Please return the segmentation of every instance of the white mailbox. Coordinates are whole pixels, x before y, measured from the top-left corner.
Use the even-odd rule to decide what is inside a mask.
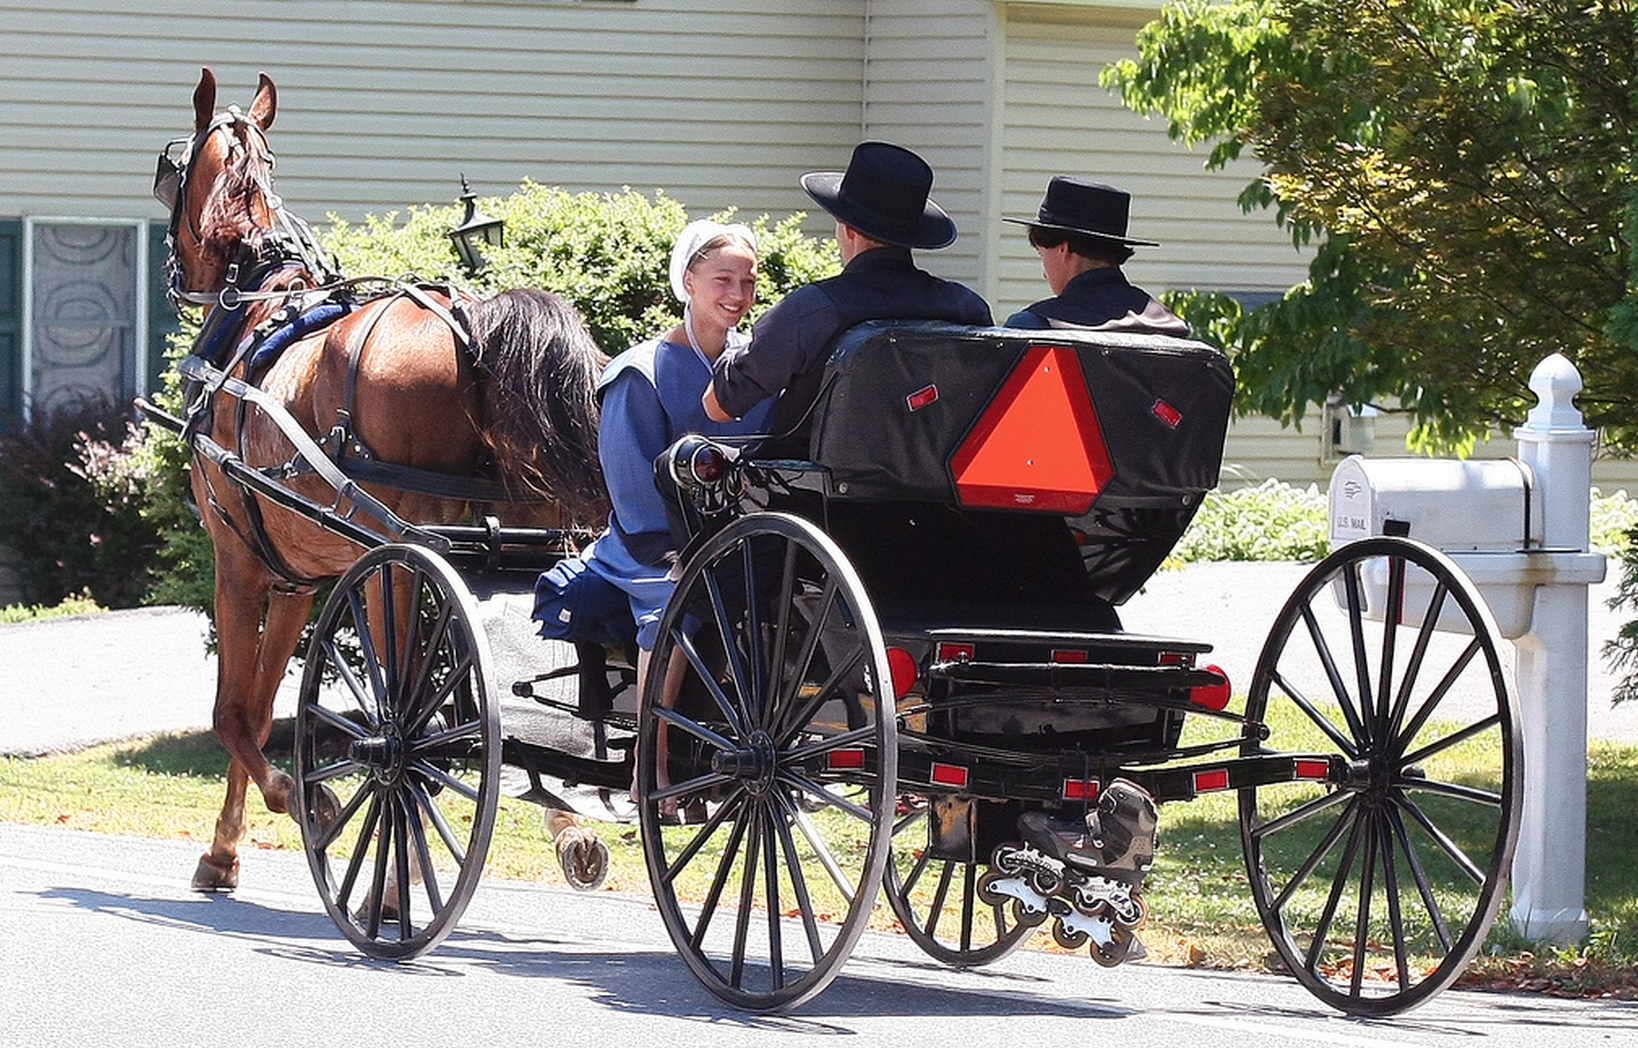
[[[1368,459],[1355,455],[1344,460],[1334,470],[1329,489],[1330,536],[1333,546],[1374,535],[1405,535],[1444,551],[1477,585],[1505,638],[1517,639],[1530,631],[1537,587],[1567,581],[1582,574],[1602,576],[1602,556],[1546,549],[1543,500],[1536,496],[1533,470],[1520,460]],[[1379,619],[1387,588],[1385,564],[1382,578],[1364,578],[1368,618]],[[1439,627],[1466,628],[1447,606]]]
[[[1530,469],[1518,460],[1369,459],[1356,455],[1343,460],[1333,472],[1329,490],[1330,534],[1334,545],[1374,535],[1390,534],[1407,535],[1447,552],[1464,551],[1515,552],[1540,546],[1542,534],[1542,508],[1532,497],[1533,479]]]

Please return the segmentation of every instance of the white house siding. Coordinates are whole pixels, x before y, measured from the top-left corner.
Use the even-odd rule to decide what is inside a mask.
[[[997,41],[995,5],[988,0],[869,0],[865,27],[863,138],[892,141],[914,149],[928,160],[935,172],[934,199],[949,212],[958,229],[958,240],[952,247],[918,256],[928,270],[982,289],[993,253],[988,220],[995,204],[989,180],[990,120]]]
[[[7,132],[0,158],[0,214],[161,218],[148,196],[154,155],[165,140],[189,130],[192,92],[202,65],[216,70],[223,102],[248,104],[261,69],[280,85],[280,113],[272,141],[280,157],[279,188],[294,210],[315,221],[332,211],[349,218],[456,198],[463,171],[480,195],[508,193],[526,178],[574,190],[661,189],[699,213],[736,205],[743,213],[782,216],[808,207],[796,176],[851,148],[860,131],[865,0],[586,0],[582,2],[239,0],[218,9],[189,0],[0,2],[0,124]]]
[[[1163,121],[1145,119],[1124,108],[1116,95],[1098,85],[1100,72],[1111,62],[1136,55],[1135,34],[1160,5],[1008,4],[999,7],[1005,37],[998,97],[1002,124],[997,173],[1001,215],[1033,216],[1052,174],[1074,174],[1114,184],[1133,193],[1131,235],[1161,242],[1160,248],[1141,248],[1126,269],[1133,281],[1153,291],[1191,287],[1229,291],[1281,291],[1304,278],[1306,263],[1266,213],[1242,214],[1235,200],[1241,189],[1257,176],[1257,166],[1247,160],[1215,173],[1203,171],[1205,149],[1190,150],[1169,139]],[[990,290],[1000,309],[1018,308],[1045,295],[1039,261],[1017,226],[1000,222],[997,215],[991,230],[998,246],[998,270]]]

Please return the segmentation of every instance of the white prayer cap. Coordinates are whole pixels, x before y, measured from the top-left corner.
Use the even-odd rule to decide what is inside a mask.
[[[669,273],[671,288],[678,301],[686,304],[690,300],[684,285],[684,275],[688,267],[702,247],[718,237],[726,236],[741,240],[754,254],[757,249],[755,235],[749,227],[743,224],[723,224],[708,220],[697,220],[688,224],[678,236],[671,256]]]

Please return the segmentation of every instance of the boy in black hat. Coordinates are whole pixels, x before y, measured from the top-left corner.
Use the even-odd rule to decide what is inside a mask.
[[[914,265],[911,248],[942,249],[956,240],[955,224],[928,195],[934,177],[931,168],[912,151],[885,142],[864,142],[855,148],[847,172],[815,172],[802,176],[802,187],[837,220],[837,238],[844,263],[843,273],[792,292],[756,321],[749,346],[724,353],[713,367],[713,380],[702,399],[708,415],[721,422],[739,416],[769,396],[780,393],[769,428],[781,437],[762,446],[761,455],[806,458],[809,411],[818,393],[824,366],[836,338],[858,322],[883,319],[929,319],[973,325],[993,324],[988,304],[970,288],[932,276]]]
[[[1159,246],[1154,242],[1127,237],[1130,195],[1110,186],[1066,176],[1054,176],[1036,218],[1003,218],[1029,227],[1029,241],[1042,257],[1043,273],[1055,296],[1036,303],[1008,317],[1005,326],[1019,328],[1080,328],[1146,332],[1187,336],[1188,325],[1141,289],[1129,284],[1120,268],[1138,246]]]

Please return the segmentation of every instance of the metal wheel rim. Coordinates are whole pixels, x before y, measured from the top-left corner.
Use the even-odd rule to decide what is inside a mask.
[[[877,620],[854,570],[832,541],[808,521],[783,514],[764,513],[736,519],[691,558],[664,615],[640,709],[638,775],[640,825],[651,886],[667,931],[691,972],[714,994],[736,1007],[763,1012],[788,1009],[814,997],[834,979],[869,921],[889,853],[897,771],[896,719],[875,715],[874,690],[891,677]],[[710,672],[699,649],[682,629],[696,603],[711,609],[694,637],[722,637],[724,647],[757,654],[731,662],[700,720],[659,708],[664,668],[674,647],[682,649],[695,682]],[[657,788],[655,740],[661,722],[700,741],[701,752],[742,754],[757,745],[767,766],[758,773],[709,771],[675,778],[670,792]],[[839,655],[823,644],[802,615],[789,614],[799,599],[795,564],[806,557],[817,563],[827,587],[817,596],[818,619],[830,625],[844,607],[851,626]],[[793,679],[813,677],[832,660],[861,669],[868,692],[848,706],[846,730],[822,727],[816,698],[831,712],[858,682],[839,670],[795,702]],[[714,793],[707,821],[666,832],[659,804],[704,793]],[[832,762],[863,747],[851,774],[871,788],[826,788],[810,775],[816,760]],[[766,630],[723,629],[738,616],[729,607],[751,606]],[[678,884],[704,873],[701,903],[679,900]],[[739,592],[759,592],[772,581],[771,599],[733,596],[735,570],[740,572]],[[817,902],[832,890],[840,898],[835,911],[817,912]],[[833,839],[838,827],[862,846],[840,850]],[[771,546],[775,574],[760,566]],[[746,694],[772,696],[767,703],[745,701]],[[743,576],[763,580],[747,588]],[[839,912],[841,921],[820,921]]]
[[[1316,632],[1332,655],[1326,700],[1348,694],[1355,704],[1328,716],[1327,749],[1346,758],[1348,781],[1296,803],[1274,786],[1244,789],[1239,796],[1242,838],[1253,895],[1274,947],[1291,973],[1318,998],[1350,1014],[1391,1014],[1417,1006],[1455,981],[1482,944],[1504,898],[1522,805],[1523,754],[1516,705],[1501,668],[1495,623],[1475,587],[1446,556],[1422,544],[1394,537],[1360,541],[1333,553],[1310,572],[1283,608],[1260,658],[1247,704],[1248,720],[1261,722],[1280,705],[1318,726],[1323,713],[1306,713],[1293,693],[1314,706],[1316,697],[1289,679],[1309,644],[1314,665],[1324,667]],[[1365,619],[1364,565],[1377,565],[1388,581],[1386,607],[1405,607],[1407,620],[1436,618],[1428,608],[1452,609],[1472,630],[1471,638],[1446,643],[1410,620],[1379,634]],[[1475,785],[1447,782],[1429,770],[1449,748],[1485,744],[1495,757],[1487,782]],[[1334,582],[1345,595],[1345,634],[1328,633],[1316,608]],[[1455,681],[1473,682],[1483,707],[1453,716]],[[1327,899],[1313,918],[1298,911],[1297,894],[1323,884]],[[1408,950],[1432,941],[1433,970],[1413,970]],[[1282,747],[1247,738],[1242,753],[1253,757]],[[1405,580],[1428,580],[1426,602]],[[1375,945],[1372,931],[1385,919],[1387,934]],[[1479,826],[1453,837],[1453,828],[1471,820]],[[1452,879],[1473,895],[1449,893]],[[1346,952],[1333,939],[1353,935]]]
[[[368,956],[409,959],[435,948],[452,930],[475,891],[491,841],[499,794],[500,733],[489,648],[473,599],[460,577],[442,557],[421,547],[392,544],[366,552],[336,584],[315,625],[301,683],[296,719],[297,816],[309,867],[327,911],[342,933]],[[381,641],[359,627],[379,615]],[[328,802],[340,812],[337,821],[326,826],[323,810]],[[415,644],[405,645],[410,621],[416,623]],[[400,600],[413,611],[405,618],[394,607]]]

